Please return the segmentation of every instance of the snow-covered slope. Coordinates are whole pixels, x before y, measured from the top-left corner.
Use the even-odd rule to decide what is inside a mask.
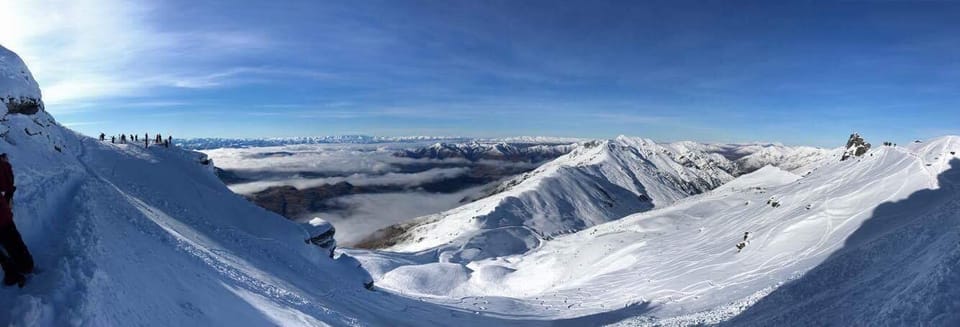
[[[0,150],[8,154],[15,171],[17,186],[14,202],[15,221],[35,258],[39,273],[22,289],[9,288],[0,290],[0,322],[26,326],[81,325],[157,325],[317,323],[319,319],[343,323],[354,321],[346,311],[335,312],[313,299],[365,291],[362,285],[365,274],[350,257],[332,261],[304,242],[302,228],[253,205],[231,193],[213,175],[209,165],[202,165],[202,154],[154,147],[100,143],[61,127],[40,107],[36,114],[4,112]],[[16,67],[25,77],[19,85],[2,84],[3,92],[39,97],[40,92],[25,66]],[[14,55],[4,49],[3,71],[10,71]]]
[[[258,207],[229,191],[214,175],[203,154],[175,149],[100,142],[73,132],[57,124],[42,108],[35,114],[3,112],[0,151],[8,154],[15,171],[17,188],[13,207],[16,224],[35,258],[38,273],[22,288],[0,288],[0,325],[27,326],[213,326],[434,325],[490,325],[500,318],[477,316],[467,311],[363,289],[369,275],[349,256],[328,257],[325,251],[304,241],[308,235],[301,226]],[[36,85],[25,80],[0,92],[40,95]],[[1,71],[9,71],[9,62],[21,62],[6,58]]]
[[[684,324],[715,323],[735,316],[758,301],[757,307],[732,320],[733,324],[780,325],[829,325],[922,324],[947,325],[960,319],[957,282],[960,229],[960,172],[960,137],[942,137],[910,148],[886,147],[871,151],[859,160],[831,161],[804,178],[777,168],[763,168],[707,193],[682,199],[670,206],[631,216],[538,244],[530,253],[473,261],[459,268],[451,263],[410,262],[398,266],[379,253],[357,253],[383,286],[437,300],[465,297],[484,304],[487,311],[566,318],[604,313],[631,316],[624,324]],[[458,276],[441,285],[417,283],[440,274]],[[745,231],[750,233],[744,249],[739,254],[734,246],[743,240]]]

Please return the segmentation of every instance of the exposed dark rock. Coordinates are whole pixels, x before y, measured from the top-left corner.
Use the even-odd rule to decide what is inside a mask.
[[[8,113],[15,114],[22,114],[31,115],[35,114],[43,109],[43,103],[38,99],[24,97],[20,98],[8,98],[2,101],[5,105]]]
[[[291,219],[296,219],[314,213],[329,209],[328,200],[339,196],[362,193],[374,193],[346,182],[339,183],[300,190],[291,186],[272,187],[249,196],[250,200],[264,208]]]
[[[857,133],[852,133],[846,144],[846,149],[841,158],[841,162],[855,156],[859,157],[865,154],[871,147],[870,143],[866,143],[864,139]]]
[[[367,249],[378,249],[388,247],[395,245],[400,241],[403,240],[403,237],[406,233],[409,226],[408,224],[398,224],[389,226],[378,231],[352,246],[356,248]]]
[[[246,178],[241,177],[233,171],[229,170],[225,170],[215,166],[215,173],[217,177],[227,185],[248,182],[253,181]]]

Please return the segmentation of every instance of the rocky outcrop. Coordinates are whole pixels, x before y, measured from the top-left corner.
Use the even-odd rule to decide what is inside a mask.
[[[4,100],[0,100],[0,102],[3,102],[9,114],[20,114],[31,115],[35,114],[43,109],[43,103],[38,99],[25,97],[19,98],[12,98],[12,97]]]
[[[246,196],[253,202],[266,209],[291,219],[296,219],[313,213],[331,209],[326,200],[345,195],[365,193],[362,187],[358,187],[346,182],[333,184],[301,190],[291,186],[272,187],[260,192]]]
[[[303,225],[309,237],[304,241],[309,244],[313,244],[323,249],[331,259],[334,255],[334,251],[337,245],[336,241],[334,237],[336,231],[333,225],[326,221],[318,217],[313,218]]]
[[[853,133],[848,140],[845,149],[846,149],[841,158],[841,161],[844,161],[852,157],[858,157],[863,155],[870,149],[871,145],[870,143],[866,143],[864,139],[857,133]]]

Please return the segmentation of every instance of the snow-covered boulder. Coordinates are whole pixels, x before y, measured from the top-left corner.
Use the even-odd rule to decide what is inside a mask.
[[[305,225],[305,229],[308,233],[308,237],[305,242],[316,245],[328,251],[331,258],[336,247],[336,241],[334,237],[336,230],[332,224],[321,218],[315,217],[307,222]]]

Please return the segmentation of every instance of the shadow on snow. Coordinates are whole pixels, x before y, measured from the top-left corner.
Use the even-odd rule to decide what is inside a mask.
[[[921,190],[900,201],[883,203],[876,208],[871,216],[845,241],[844,246],[803,276],[782,286],[739,315],[724,323],[728,325],[791,325],[840,326],[863,325],[960,325],[960,192],[960,160],[954,159],[950,161],[951,168],[938,175],[939,188]]]

